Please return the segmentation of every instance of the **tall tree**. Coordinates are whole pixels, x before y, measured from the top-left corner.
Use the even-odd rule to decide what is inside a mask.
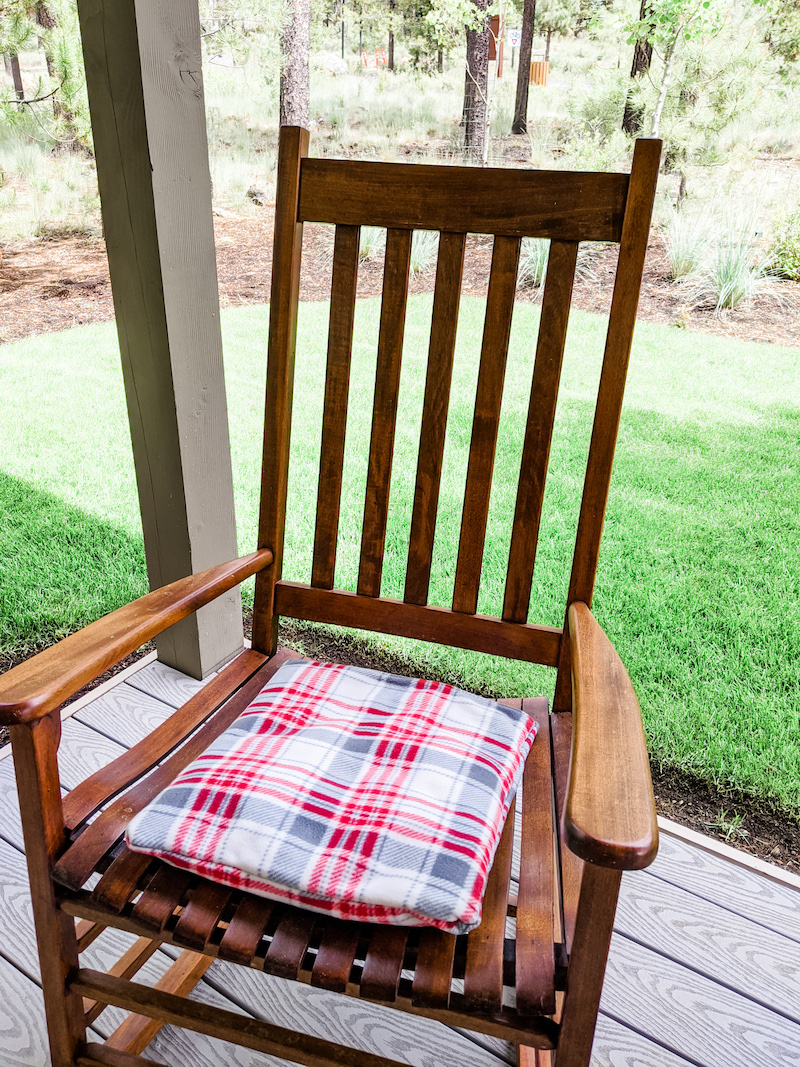
[[[487,10],[490,0],[472,0],[476,11],[476,24],[466,28],[466,52],[465,85],[463,108],[464,144],[477,159],[482,157],[485,134],[488,85],[488,75],[490,36],[490,18]]]
[[[290,0],[281,35],[280,114],[280,125],[309,126],[309,62],[310,40],[310,0]]]
[[[649,71],[652,59],[653,45],[652,0],[641,0],[639,19],[641,23],[651,27],[649,35],[636,38],[630,77],[634,81],[627,92],[622,124],[622,128],[627,134],[634,136],[641,132],[644,118],[644,107],[639,96],[638,84],[642,77]]]
[[[536,0],[524,0],[521,40],[520,42],[514,115],[512,125],[512,133],[518,134],[527,132],[527,115],[531,54],[535,26]]]

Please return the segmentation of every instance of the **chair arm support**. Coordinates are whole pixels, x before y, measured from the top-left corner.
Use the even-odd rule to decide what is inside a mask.
[[[627,673],[615,649],[585,604],[575,602],[568,611],[572,664],[573,708],[573,736],[564,820],[564,835],[571,850],[583,859],[602,866],[621,870],[645,868],[654,860],[658,846],[658,827],[646,744],[638,702]]]
[[[169,627],[272,563],[273,555],[270,549],[262,550],[178,580],[152,592],[116,610],[20,664],[0,677],[0,725],[8,726],[32,722],[51,712],[85,685]]]

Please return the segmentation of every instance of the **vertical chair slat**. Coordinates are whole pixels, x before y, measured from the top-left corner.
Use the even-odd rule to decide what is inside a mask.
[[[220,943],[219,954],[220,959],[249,966],[255,954],[273,910],[273,901],[254,896],[245,898],[238,906]]]
[[[412,234],[410,230],[389,229],[387,233],[381,317],[379,337],[374,406],[357,592],[361,595],[376,597],[380,594],[390,486],[409,275]]]
[[[311,585],[328,589],[333,588],[341,495],[343,466],[358,268],[360,226],[337,226],[335,235],[329,327],[328,349],[318,495]]]
[[[296,333],[303,223],[297,222],[301,161],[308,153],[309,132],[295,127],[282,127],[280,134],[276,191],[276,212],[269,331],[269,355],[267,371],[266,406],[258,544],[273,550],[273,565],[257,574],[251,647],[270,656],[277,648],[277,617],[274,612],[274,586],[281,575],[284,543]]]
[[[345,993],[358,945],[360,929],[358,923],[329,920],[326,924],[311,975],[311,985],[335,992]]]
[[[532,387],[527,420],[511,541],[502,618],[507,621],[525,622],[528,614],[532,580],[546,478],[578,249],[577,242],[555,242],[551,243],[543,300]]]
[[[441,233],[440,238],[426,381],[404,600],[421,605],[427,603],[445,438],[464,260],[465,234]]]
[[[497,237],[494,244],[471,442],[452,606],[455,611],[471,614],[476,613],[500,413],[521,242],[519,238]]]
[[[621,239],[617,272],[611,305],[605,351],[588,459],[569,588],[567,606],[576,601],[591,604],[622,404],[649,233],[650,218],[660,159],[660,141],[639,139],[635,146]],[[565,711],[571,707],[569,640],[563,640],[554,698],[554,712]]]

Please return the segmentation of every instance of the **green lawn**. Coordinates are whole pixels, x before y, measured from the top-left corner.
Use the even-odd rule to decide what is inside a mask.
[[[594,607],[626,663],[640,697],[652,750],[659,759],[716,783],[760,796],[796,817],[800,814],[800,540],[798,528],[798,462],[800,438],[800,374],[797,351],[641,324],[637,331]],[[3,411],[0,460],[0,651],[33,647],[63,634],[145,589],[143,556],[115,333],[104,324],[0,346]],[[603,338],[600,318],[573,313],[532,599],[531,620],[560,625]],[[240,549],[247,552],[255,541],[267,308],[253,307],[223,312],[223,320]],[[286,577],[308,580],[316,487],[312,474],[319,445],[327,305],[303,304],[298,339],[298,401],[303,411],[294,439]],[[520,304],[515,318],[480,609],[496,613],[500,605],[538,309]],[[466,299],[461,323],[431,600],[446,605],[451,592],[460,517],[456,503],[463,485],[481,330],[481,303]],[[421,405],[405,397],[423,380],[431,302],[422,296],[411,300],[383,594],[401,596]],[[351,584],[356,572],[374,370],[378,302],[365,300],[358,305],[353,419],[348,427],[348,455],[337,584]],[[426,669],[496,695],[552,690],[552,671],[383,637],[380,643]]]

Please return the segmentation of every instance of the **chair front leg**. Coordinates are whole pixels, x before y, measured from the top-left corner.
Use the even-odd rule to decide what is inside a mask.
[[[65,835],[57,761],[57,750],[60,737],[60,718],[57,711],[29,724],[12,726],[10,729],[29,875],[52,1063],[52,1067],[74,1067],[79,1049],[86,1036],[82,997],[68,991],[67,978],[79,966],[74,920],[57,907],[51,870],[64,845]]]
[[[587,862],[583,868],[574,936],[568,966],[561,1028],[555,1060],[556,1067],[588,1067],[590,1058],[621,880],[621,871],[609,869]]]

